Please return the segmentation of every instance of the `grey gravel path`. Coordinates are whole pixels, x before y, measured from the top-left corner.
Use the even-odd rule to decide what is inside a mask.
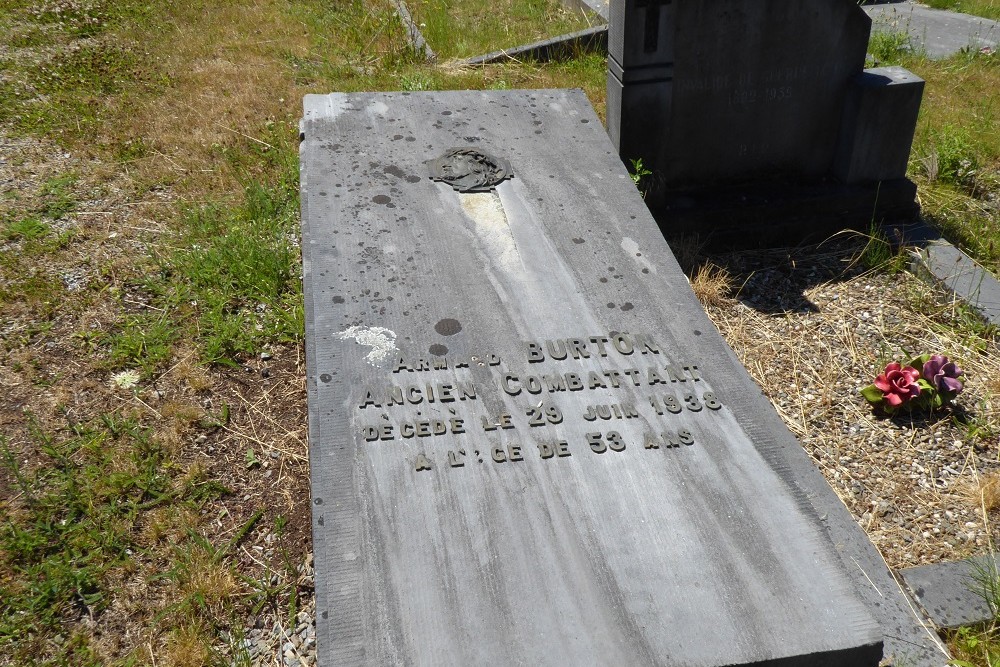
[[[997,49],[1000,44],[1000,22],[960,13],[934,9],[911,1],[904,1],[865,6],[865,10],[873,20],[873,29],[886,31],[904,29],[912,36],[916,47],[924,49],[930,58],[944,58],[968,47]],[[563,0],[564,4],[575,9],[590,9],[608,21],[608,0]]]
[[[930,58],[944,58],[970,47],[976,49],[988,48],[996,50],[1000,44],[1000,22],[960,13],[934,9],[910,1],[866,6],[865,10],[873,20],[873,30],[891,31],[905,30],[911,35],[915,47],[923,49]]]

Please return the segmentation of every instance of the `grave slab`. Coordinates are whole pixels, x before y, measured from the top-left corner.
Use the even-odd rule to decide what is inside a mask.
[[[882,632],[864,604],[829,533],[829,517],[816,512],[816,489],[797,485],[795,466],[807,458],[705,315],[581,90],[339,94],[305,97],[302,152],[303,245],[318,641],[321,665],[617,664],[875,666],[882,655]]]

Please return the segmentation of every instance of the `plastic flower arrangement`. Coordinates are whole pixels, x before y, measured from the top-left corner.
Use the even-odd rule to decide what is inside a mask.
[[[905,411],[922,410],[931,411],[949,404],[963,389],[963,385],[959,378],[965,373],[955,364],[942,354],[928,355],[924,354],[914,359],[904,366],[898,362],[889,363],[883,372],[875,379],[874,383],[862,389],[861,394],[874,406],[891,415],[901,410]]]

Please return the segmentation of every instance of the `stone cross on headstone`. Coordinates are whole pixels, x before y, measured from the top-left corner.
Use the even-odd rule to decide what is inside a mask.
[[[645,53],[654,53],[657,48],[661,29],[660,18],[660,7],[671,4],[672,0],[636,0],[636,7],[641,8],[645,10],[644,23],[644,37],[643,44]]]

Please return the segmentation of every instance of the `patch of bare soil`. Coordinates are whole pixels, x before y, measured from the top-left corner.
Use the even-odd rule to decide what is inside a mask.
[[[223,569],[207,564],[192,584],[225,593],[236,608],[249,611],[220,636],[214,649],[228,662],[241,650],[258,664],[275,664],[286,654],[309,659],[314,651],[309,486],[303,354],[300,346],[273,347],[236,368],[200,366],[195,351],[178,347],[168,370],[131,388],[115,382],[107,341],[124,314],[155,311],[141,286],[155,248],[168,247],[173,235],[165,221],[176,200],[169,190],[145,190],[137,197],[125,166],[69,154],[54,144],[0,133],[0,230],[26,217],[36,217],[50,228],[42,244],[0,235],[0,405],[0,432],[23,472],[49,464],[36,435],[43,432],[58,440],[72,436],[73,424],[100,423],[101,415],[122,414],[134,418],[167,449],[176,483],[192,481],[225,489],[191,516],[179,516],[169,507],[145,513],[132,532],[144,550],[132,555],[134,566],[117,573],[109,606],[99,615],[83,615],[67,632],[85,631],[108,661],[136,652],[144,664],[179,664],[177,637],[158,634],[155,617],[177,603],[185,590],[163,575],[176,568],[192,531],[215,547],[231,545]],[[16,510],[18,497],[11,477],[0,471],[0,514]],[[57,218],[50,217],[53,181],[63,179],[69,184],[57,194],[68,202]]]

